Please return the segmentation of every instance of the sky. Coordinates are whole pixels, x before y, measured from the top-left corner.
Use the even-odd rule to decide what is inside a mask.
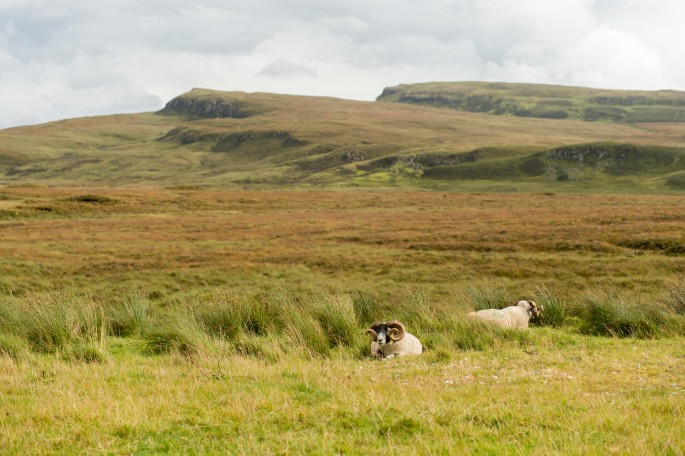
[[[85,116],[160,110],[168,100],[197,86],[218,90],[328,96],[359,100],[374,100],[386,87],[404,83],[439,81],[491,81],[544,83],[614,89],[685,90],[685,2],[681,0],[196,0],[0,0],[0,128]]]

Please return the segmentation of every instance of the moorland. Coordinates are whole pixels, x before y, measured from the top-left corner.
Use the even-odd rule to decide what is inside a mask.
[[[82,118],[0,131],[0,183],[48,183],[52,185],[157,186],[186,185],[261,188],[398,188],[461,191],[534,192],[539,191],[583,192],[681,192],[685,181],[685,160],[681,159],[685,138],[685,121],[665,121],[658,115],[642,115],[639,123],[603,117],[592,121],[575,118],[570,106],[568,118],[541,118],[462,111],[459,106],[437,107],[386,98],[372,102],[258,93],[224,92],[196,89],[173,99],[160,112]],[[549,86],[530,86],[526,99],[551,98]],[[458,96],[468,99],[483,97],[500,106],[511,98],[457,92]],[[665,107],[677,113],[685,112],[680,102],[685,96],[675,91],[673,104]],[[581,102],[573,100],[575,110],[584,109],[582,88],[574,90]],[[616,90],[613,98],[646,98]],[[556,101],[571,103],[567,92]],[[654,92],[655,103],[664,97],[660,92]],[[439,95],[447,90],[440,85]]]
[[[0,131],[0,445],[5,453],[76,454],[220,453],[243,454],[359,454],[374,450],[426,454],[681,454],[685,449],[682,425],[685,364],[685,203],[678,182],[685,125],[672,120],[638,123],[623,119],[537,118],[386,101],[367,103],[330,99],[195,90],[172,101],[162,112],[77,119]],[[368,357],[369,341],[363,331],[374,321],[399,319],[425,344],[423,355],[379,361]],[[526,331],[497,329],[465,318],[469,310],[505,306],[523,297],[544,305],[545,314]]]

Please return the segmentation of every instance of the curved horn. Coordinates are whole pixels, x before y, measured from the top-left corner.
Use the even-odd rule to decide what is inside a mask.
[[[397,321],[394,321],[387,324],[391,328],[388,332],[388,335],[392,341],[396,342],[402,339],[405,335],[406,331],[404,326],[401,322]]]
[[[532,307],[532,311],[534,316],[537,317],[541,314],[543,310],[543,306],[542,305],[538,305],[534,302],[533,301],[529,301]]]
[[[378,336],[377,330],[382,323],[379,322],[375,322],[365,333],[371,336],[372,340],[376,340]]]

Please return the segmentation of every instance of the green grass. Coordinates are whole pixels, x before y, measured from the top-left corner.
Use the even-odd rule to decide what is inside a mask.
[[[669,316],[661,307],[650,303],[640,302],[639,297],[622,295],[610,290],[603,290],[596,296],[590,296],[580,312],[581,320],[581,332],[594,335],[606,335],[620,337],[655,338],[668,333],[669,328],[667,324]]]
[[[567,302],[567,297],[563,296],[559,290],[555,290],[543,285],[538,285],[534,291],[535,299],[536,304],[542,306],[544,310],[544,326],[557,327],[563,326],[569,314],[569,310]]]
[[[680,435],[683,398],[682,335],[655,339],[637,333],[624,337],[583,335],[573,324],[523,331],[499,330],[462,317],[473,303],[449,297],[437,302],[416,291],[399,304],[398,317],[411,322],[413,306],[421,305],[423,325],[407,326],[427,343],[424,355],[378,362],[362,354],[369,342],[352,311],[352,297],[320,291],[309,298],[329,304],[302,308],[296,319],[289,311],[281,317],[286,323],[258,336],[246,327],[229,341],[198,323],[203,304],[211,306],[213,299],[198,300],[183,314],[180,307],[156,309],[161,314],[142,336],[108,337],[103,347],[75,346],[59,358],[24,350],[20,357],[0,354],[0,442],[6,452],[75,453],[325,453],[382,451],[442,453],[564,453],[568,452],[638,454],[659,452],[679,454],[685,447]],[[326,320],[329,328],[339,328],[337,339],[314,337],[292,332],[323,327]],[[283,288],[267,299],[294,306],[301,294]],[[233,302],[253,303],[254,297],[233,298]],[[218,288],[213,296],[220,297],[231,291]],[[16,339],[8,344],[1,345],[22,346]]]
[[[668,286],[668,292],[667,297],[664,304],[674,312],[680,315],[685,315],[685,278],[681,277],[680,278],[672,281]]]
[[[237,294],[229,288],[217,287],[200,295],[179,295],[180,303],[171,305],[146,304],[145,310],[152,315],[135,331],[116,331],[109,321],[119,318],[120,304],[104,302],[94,305],[92,297],[84,295],[65,301],[65,293],[46,293],[20,298],[5,298],[0,305],[3,352],[14,358],[27,348],[34,354],[71,353],[75,359],[98,360],[96,353],[106,353],[108,338],[131,338],[144,340],[146,353],[155,354],[177,353],[189,357],[214,352],[222,347],[246,354],[268,351],[267,345],[274,345],[285,354],[314,354],[328,358],[344,352],[353,357],[367,357],[368,339],[362,334],[374,321],[398,319],[424,340],[429,350],[481,350],[513,343],[524,345],[530,340],[526,332],[500,330],[466,318],[466,312],[483,308],[500,308],[512,303],[503,301],[504,289],[484,283],[477,291],[469,286],[453,290],[454,295],[436,301],[420,289],[409,290],[391,304],[379,301],[366,302],[364,313],[357,315],[354,302],[359,300],[359,292],[343,294],[320,289],[307,293],[284,289],[273,290],[269,295]],[[685,335],[685,317],[661,302],[641,301],[634,294],[618,290],[590,289],[577,300],[567,304],[558,298],[559,293],[545,286],[538,286],[533,296],[546,308],[537,325],[559,328],[571,333],[616,337],[656,338]]]

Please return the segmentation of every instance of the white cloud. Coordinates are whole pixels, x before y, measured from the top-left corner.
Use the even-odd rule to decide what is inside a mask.
[[[373,100],[385,86],[403,83],[443,80],[496,80],[643,89],[667,88],[685,89],[685,49],[680,45],[685,5],[681,0],[555,0],[341,0],[333,3],[316,0],[253,0],[247,2],[160,0],[1,0],[0,9],[0,94],[7,109],[0,110],[0,127],[69,117],[119,111],[147,111],[160,108],[167,100],[193,87],[333,96]]]
[[[657,51],[646,46],[629,34],[615,30],[605,25],[601,25],[561,50],[542,64],[531,64],[537,59],[527,59],[526,49],[520,52],[511,53],[514,57],[499,64],[491,61],[486,64],[485,78],[492,80],[508,80],[514,82],[533,81],[543,83],[554,83],[601,88],[654,90],[666,87],[667,81],[661,59]]]
[[[569,82],[576,85],[586,85],[607,88],[630,89],[637,87],[648,89],[660,89],[666,83],[659,55],[653,50],[642,44],[633,36],[627,33],[618,31],[606,26],[601,26],[585,37],[574,46],[568,49],[561,54],[558,66]]]

